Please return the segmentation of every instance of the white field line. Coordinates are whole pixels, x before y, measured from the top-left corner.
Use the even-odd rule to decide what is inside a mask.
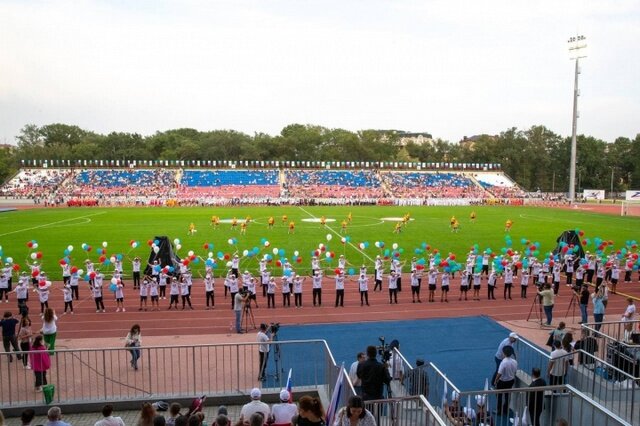
[[[25,228],[5,233],[0,235],[0,237],[19,233],[36,229],[48,227],[54,225],[71,221],[79,219],[87,218],[99,215],[105,214],[107,212],[103,211],[104,212],[100,212],[88,215],[71,218],[66,219],[41,225],[36,226],[28,228]]]
[[[372,262],[376,261],[368,255],[357,246],[355,245],[350,241],[349,240],[348,244],[361,254]],[[331,227],[327,225],[324,226],[335,235],[340,238],[344,237],[338,232]],[[311,217],[315,219],[318,218],[312,214],[304,209],[303,207],[299,206],[298,208]]]

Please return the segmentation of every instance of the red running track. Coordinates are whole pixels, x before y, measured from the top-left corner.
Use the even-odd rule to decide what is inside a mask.
[[[486,315],[498,321],[515,321],[528,319],[534,300],[535,286],[529,286],[529,296],[526,300],[519,297],[520,288],[516,285],[512,291],[512,300],[504,300],[501,285],[495,292],[497,300],[487,300],[485,282],[481,291],[481,301],[457,301],[460,294],[458,286],[452,286],[448,303],[440,302],[440,291],[436,291],[436,303],[426,303],[428,297],[424,284],[421,293],[422,303],[412,303],[410,287],[403,283],[403,290],[398,296],[398,304],[389,304],[388,291],[376,292],[369,291],[370,306],[361,306],[356,283],[348,283],[345,292],[345,307],[334,307],[335,293],[332,281],[327,279],[323,285],[323,306],[313,308],[311,290],[307,287],[303,296],[303,308],[289,307],[282,307],[282,295],[276,294],[276,309],[266,309],[266,299],[258,295],[259,308],[252,308],[256,324],[278,322],[288,325],[439,318]],[[111,293],[105,293],[106,313],[95,313],[95,305],[86,286],[80,288],[80,301],[74,301],[75,315],[62,315],[64,305],[60,291],[52,291],[49,305],[56,310],[58,317],[58,339],[69,339],[108,337],[123,337],[134,323],[139,323],[146,336],[173,336],[219,334],[228,334],[235,320],[229,295],[225,300],[223,287],[216,288],[214,310],[205,310],[204,286],[200,280],[195,280],[191,296],[194,310],[167,310],[169,300],[160,300],[160,311],[138,311],[139,297],[136,289],[126,288],[125,301],[126,312],[115,312],[116,306]],[[618,284],[618,295],[610,294],[605,321],[618,321],[627,306],[626,295],[640,298],[640,284],[636,282]],[[572,297],[568,287],[561,285],[554,312],[554,324],[565,318]],[[29,303],[34,330],[38,330],[41,324],[37,295],[32,294]],[[14,298],[8,304],[0,303],[0,309],[16,311]],[[574,311],[570,310],[569,317],[580,315],[576,300]],[[54,287],[60,288],[61,283],[55,283]]]

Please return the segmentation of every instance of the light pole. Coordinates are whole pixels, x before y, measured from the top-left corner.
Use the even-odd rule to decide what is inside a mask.
[[[610,166],[611,172],[611,186],[610,195],[613,200],[614,198],[613,192],[614,182],[614,172],[615,168],[614,166]]]
[[[577,126],[578,112],[577,105],[579,93],[578,88],[578,77],[580,73],[579,63],[579,59],[587,56],[581,54],[580,50],[586,48],[586,37],[579,35],[575,37],[571,37],[568,41],[569,45],[570,59],[575,60],[574,94],[573,99],[572,135],[571,148],[569,194],[569,199],[572,204],[575,200],[575,183],[577,146],[576,145]]]

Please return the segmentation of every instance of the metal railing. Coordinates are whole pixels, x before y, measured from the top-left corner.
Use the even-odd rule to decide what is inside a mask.
[[[450,422],[460,424],[470,424],[473,418],[476,424],[511,424],[511,419],[517,418],[529,425],[551,425],[561,418],[567,420],[569,425],[596,426],[633,425],[612,411],[594,401],[590,397],[569,385],[539,387],[517,388],[476,392],[461,392],[458,401],[447,401],[446,408],[446,416]]]
[[[371,412],[376,419],[377,426],[447,426],[435,409],[427,400],[424,396],[414,396],[410,397],[403,397],[372,401],[365,401],[365,408]]]
[[[595,337],[598,341],[598,349],[596,356],[613,364],[640,379],[640,344],[633,342],[631,330],[637,330],[640,321],[616,321],[614,322],[590,323],[582,325],[583,330],[587,331],[589,335]]]
[[[640,391],[639,382],[631,374],[604,360],[583,350],[578,350],[570,353],[567,357],[570,364],[564,379],[565,383],[586,394],[601,405],[616,413],[622,418],[631,423],[640,419],[639,409],[634,402],[640,401]],[[519,374],[519,378],[528,382],[533,368],[539,368],[543,376],[546,376],[550,356],[524,339],[520,339],[516,345]]]
[[[326,389],[328,396],[332,393],[339,370],[325,340],[309,340],[305,341],[280,341],[272,344],[266,370],[266,381],[259,381],[259,356],[257,343],[245,343],[159,347],[142,347],[137,371],[132,367],[130,350],[126,348],[112,348],[65,350],[57,350],[51,358],[51,368],[47,373],[48,383],[55,385],[54,403],[77,403],[187,397],[205,394],[211,396],[246,395],[254,387],[278,391],[286,385],[288,373],[291,368],[293,381],[299,389]],[[4,358],[0,364],[0,404],[5,407],[42,404],[42,394],[35,391],[33,370],[23,369],[21,361],[14,359],[20,352],[13,353],[14,363],[5,362],[9,354],[0,351],[0,357]]]

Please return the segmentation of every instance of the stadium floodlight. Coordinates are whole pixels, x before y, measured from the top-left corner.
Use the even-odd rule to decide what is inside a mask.
[[[572,204],[575,200],[575,185],[577,146],[576,137],[577,133],[578,105],[578,98],[579,94],[578,87],[578,77],[580,73],[579,62],[580,59],[586,57],[584,50],[587,46],[585,37],[581,35],[574,36],[568,39],[569,47],[570,59],[575,61],[574,93],[573,100],[572,133],[571,148],[569,193],[569,200]]]

